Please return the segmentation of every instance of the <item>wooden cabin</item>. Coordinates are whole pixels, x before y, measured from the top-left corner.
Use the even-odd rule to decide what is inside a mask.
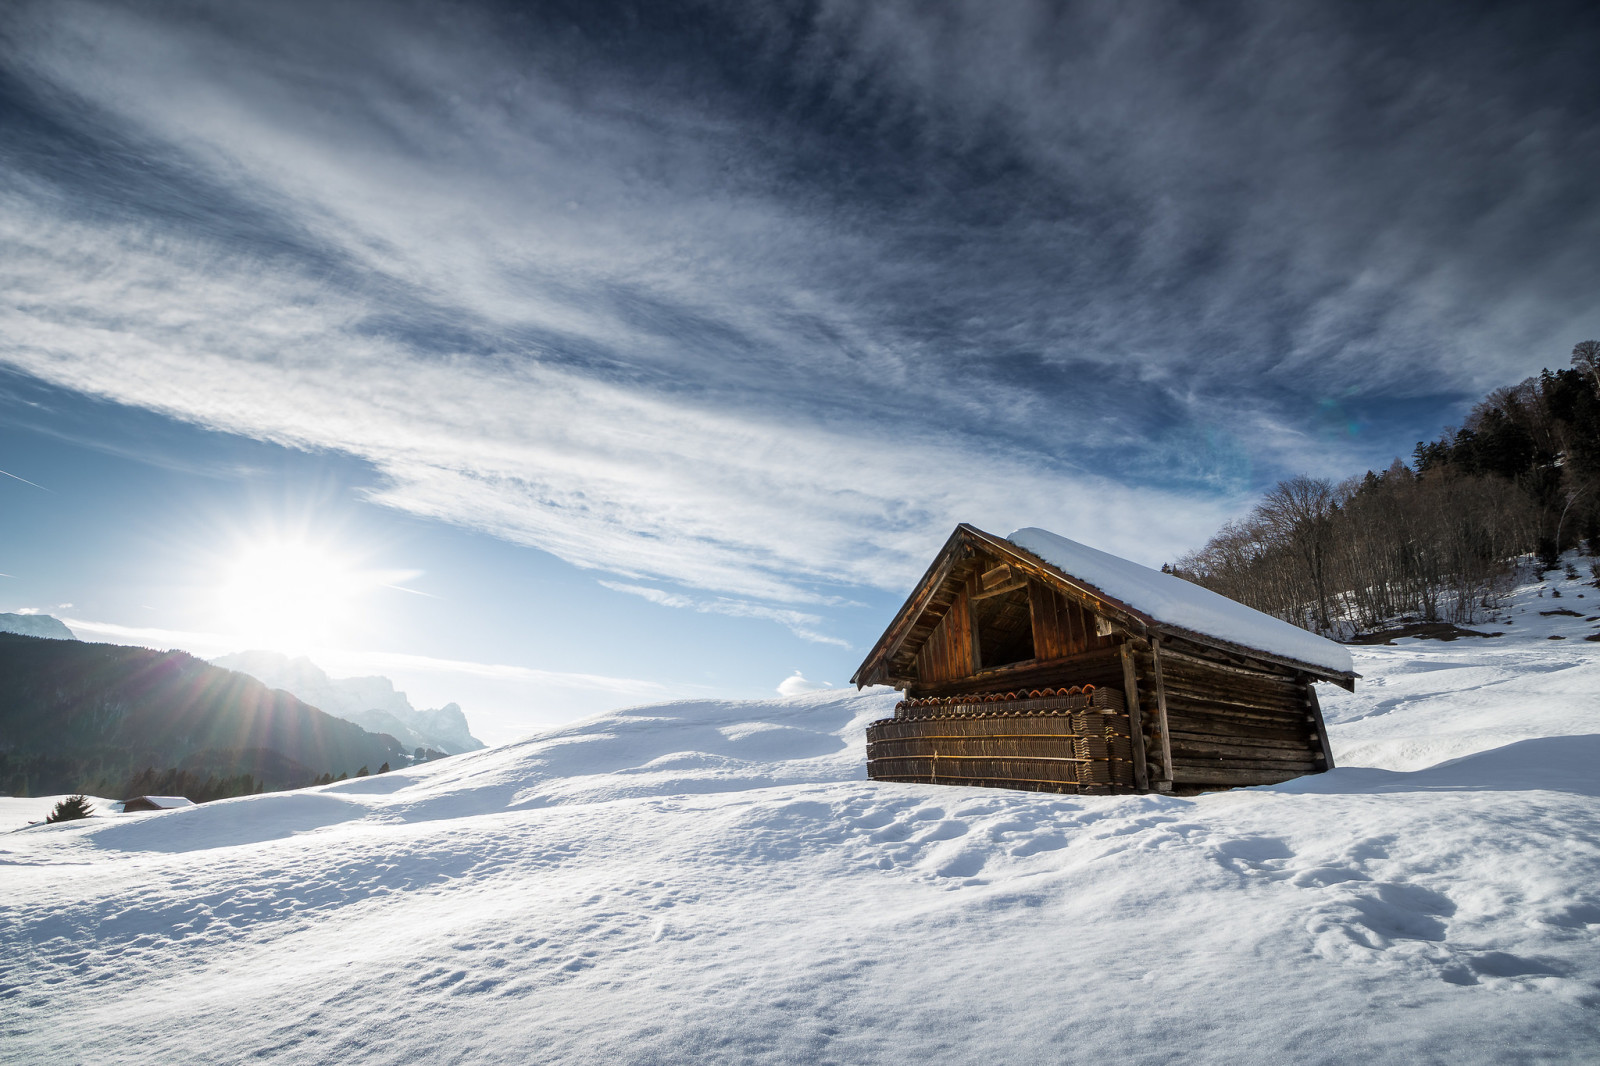
[[[139,796],[122,801],[121,809],[122,813],[131,813],[177,809],[194,805],[191,800],[180,796]]]
[[[1314,682],[1330,682],[1352,690],[1356,676],[1347,648],[1188,582],[1034,528],[1001,538],[962,523],[953,533],[851,680],[858,688],[883,683],[905,692],[892,717],[868,727],[868,776],[878,780],[976,785],[1071,793],[1180,792],[1274,783],[1333,767]]]

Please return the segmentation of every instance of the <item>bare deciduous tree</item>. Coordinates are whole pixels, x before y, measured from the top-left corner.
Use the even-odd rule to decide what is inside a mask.
[[[1303,564],[1312,594],[1315,628],[1324,632],[1331,630],[1331,619],[1327,565],[1332,543],[1332,525],[1338,502],[1334,486],[1329,480],[1301,475],[1278,483],[1255,509],[1254,516],[1264,523],[1278,541]]]
[[[1595,380],[1597,391],[1600,391],[1600,340],[1589,339],[1578,343],[1572,351],[1572,365],[1577,369],[1590,375]]]
[[[1469,624],[1494,605],[1517,558],[1536,553],[1549,565],[1576,543],[1600,544],[1600,341],[1584,341],[1573,350],[1574,370],[1548,371],[1492,393],[1474,407],[1460,429],[1449,428],[1438,441],[1417,445],[1415,472],[1398,459],[1387,469],[1341,483],[1301,476],[1278,483],[1244,519],[1224,526],[1204,547],[1178,560],[1177,573],[1262,611],[1331,635],[1372,627],[1401,615]]]

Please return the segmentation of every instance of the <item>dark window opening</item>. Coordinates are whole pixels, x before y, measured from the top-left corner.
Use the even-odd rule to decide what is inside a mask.
[[[980,669],[986,669],[1034,659],[1035,655],[1028,591],[1025,586],[1000,594],[977,599],[971,605],[978,644]]]

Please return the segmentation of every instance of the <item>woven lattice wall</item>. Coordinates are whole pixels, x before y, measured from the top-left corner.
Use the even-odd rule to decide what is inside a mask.
[[[1091,688],[1037,691],[900,702],[894,718],[876,722],[868,728],[868,777],[879,780],[973,785],[1072,793],[1106,793],[1133,790],[1134,781],[1128,717],[1121,692]]]

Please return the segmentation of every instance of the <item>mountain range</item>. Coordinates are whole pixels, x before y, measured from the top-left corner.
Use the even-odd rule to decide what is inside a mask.
[[[458,754],[486,747],[482,741],[471,735],[468,721],[458,704],[452,702],[438,708],[417,710],[391,680],[381,675],[334,679],[309,659],[265,650],[251,650],[218,657],[210,661],[215,665],[252,676],[271,688],[281,689],[330,715],[358,725],[372,733],[392,736],[409,752]],[[0,613],[0,632],[62,640],[77,640],[76,634],[59,619],[46,614]]]
[[[76,636],[64,623],[50,615],[38,614],[0,613],[0,633],[12,633],[53,639],[76,640]]]
[[[334,679],[306,657],[291,657],[274,651],[253,650],[212,658],[212,664],[251,675],[273,688],[281,689],[335,716],[374,732],[390,734],[410,749],[421,748],[447,754],[458,754],[483,748],[486,744],[471,735],[466,718],[458,704],[450,703],[437,709],[417,710],[387,677],[375,676]]]
[[[324,775],[357,774],[362,767],[377,771],[383,764],[405,765],[411,752],[392,736],[371,733],[245,674],[214,666],[186,653],[31,636],[0,632],[0,789],[19,794],[90,791],[115,794],[136,774],[146,769],[181,768],[198,777],[251,775],[254,785],[273,789],[301,787]]]

